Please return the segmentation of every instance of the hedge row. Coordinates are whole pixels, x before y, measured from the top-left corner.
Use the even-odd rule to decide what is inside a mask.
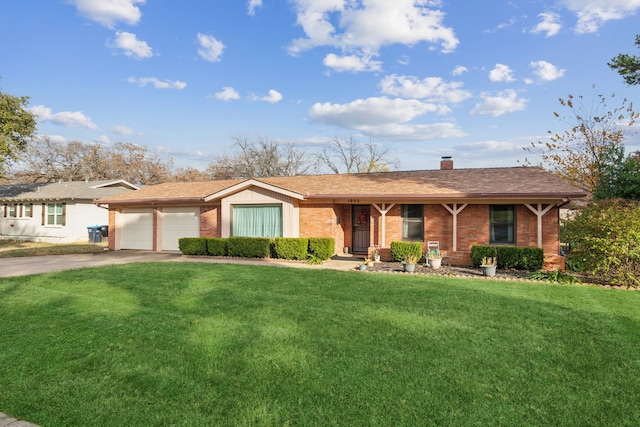
[[[522,247],[498,246],[484,246],[474,245],[471,249],[471,261],[475,267],[480,267],[483,257],[497,257],[497,267],[500,269],[508,269],[512,268],[531,271],[541,270],[544,262],[544,253],[542,248]]]
[[[423,247],[421,242],[413,242],[393,241],[390,245],[390,250],[392,257],[395,261],[403,261],[407,255],[415,255],[419,261],[422,256]]]
[[[281,259],[300,260],[308,259],[310,257],[323,260],[329,259],[334,253],[335,242],[334,238],[274,238],[231,237],[227,238],[179,238],[179,250],[186,255],[209,256],[227,256],[251,258],[265,258],[269,257]]]

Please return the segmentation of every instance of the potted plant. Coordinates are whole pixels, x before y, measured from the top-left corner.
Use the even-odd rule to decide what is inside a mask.
[[[441,267],[442,257],[439,250],[435,249],[432,250],[428,252],[428,262],[432,269],[438,269]]]
[[[408,272],[413,273],[415,269],[415,265],[420,257],[418,255],[411,253],[409,253],[404,256],[403,263],[403,267],[405,272]]]
[[[376,262],[380,262],[379,246],[377,245],[376,244],[373,248],[373,250],[371,256],[372,256],[374,261]]]
[[[369,258],[365,258],[363,262],[364,262],[365,265],[369,267],[373,267],[374,266],[374,262],[373,260]]]
[[[367,267],[367,263],[366,260],[362,262],[361,262],[359,266],[359,270],[362,271],[366,271]]]
[[[483,275],[489,277],[494,277],[496,272],[497,262],[497,257],[483,257],[480,267],[481,267]]]

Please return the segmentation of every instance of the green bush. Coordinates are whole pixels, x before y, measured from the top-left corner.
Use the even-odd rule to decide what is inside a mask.
[[[180,238],[178,244],[179,242],[179,250],[185,255],[208,255],[207,250],[207,244],[206,239],[202,238]]]
[[[410,254],[416,256],[419,261],[422,256],[423,247],[421,242],[411,242],[395,241],[390,243],[390,251],[393,259],[402,262],[406,256]]]
[[[335,249],[335,238],[309,238],[308,253],[309,251],[310,256],[317,259],[326,260],[330,258],[334,255]]]
[[[488,257],[497,257],[497,267],[501,269],[508,269],[513,268],[531,271],[539,270],[543,267],[544,257],[544,253],[541,248],[500,246],[488,246],[474,245],[471,249],[471,258],[472,264],[476,267],[480,266],[483,258]]]
[[[570,256],[586,268],[613,284],[636,288],[640,287],[640,202],[620,199],[609,199],[592,202],[580,209],[580,213],[573,219],[567,222],[563,229],[563,241],[569,242],[571,249]]]
[[[254,237],[229,237],[227,240],[227,252],[229,256],[251,258],[268,258],[270,255],[271,239],[267,238]]]
[[[292,260],[306,260],[308,256],[309,239],[305,238],[275,238],[273,242],[273,251],[276,258]]]
[[[226,239],[222,238],[207,238],[207,251],[209,255],[214,256],[227,256],[227,246]]]

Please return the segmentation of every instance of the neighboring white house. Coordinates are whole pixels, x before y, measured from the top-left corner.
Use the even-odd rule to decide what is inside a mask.
[[[85,242],[89,240],[88,226],[106,226],[109,222],[109,214],[108,210],[93,203],[96,199],[115,196],[127,192],[137,190],[139,187],[122,180],[86,181],[26,184],[0,185],[0,238],[5,238],[60,243]]]

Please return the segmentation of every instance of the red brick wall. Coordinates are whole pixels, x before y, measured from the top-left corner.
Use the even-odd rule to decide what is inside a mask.
[[[350,233],[345,230],[350,230],[349,224],[351,220],[345,221],[350,217],[348,208],[342,205],[324,204],[302,206],[299,210],[299,233],[300,237],[333,237],[335,240],[335,248],[334,253],[342,253],[344,247],[347,243],[345,238],[348,234],[350,242]]]
[[[220,205],[208,205],[200,207],[200,237],[207,238],[217,238],[221,237],[221,230],[220,226],[221,222],[221,212]]]

